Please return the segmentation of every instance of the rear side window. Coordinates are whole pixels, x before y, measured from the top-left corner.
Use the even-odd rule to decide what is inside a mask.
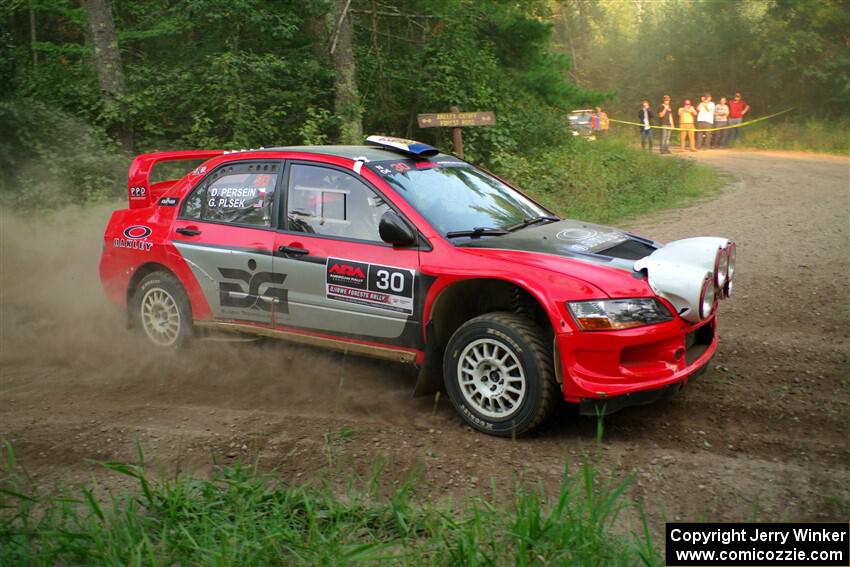
[[[381,217],[389,208],[383,198],[363,183],[351,175],[332,168],[294,164],[290,172],[287,216],[289,229],[295,231],[335,237],[381,242],[378,228]]]
[[[206,221],[265,227],[271,227],[274,194],[279,175],[279,165],[275,163],[248,163],[223,166],[212,173],[197,186],[186,200],[181,217]]]

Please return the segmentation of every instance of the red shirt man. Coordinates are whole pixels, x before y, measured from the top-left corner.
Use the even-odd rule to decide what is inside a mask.
[[[748,104],[742,99],[741,93],[736,92],[734,98],[729,103],[729,117],[728,122],[729,126],[734,126],[741,125],[744,119],[745,115],[749,112],[750,108]],[[740,142],[742,138],[741,127],[739,126],[729,130],[727,141],[729,143],[735,143]]]
[[[736,93],[733,100],[729,102],[729,119],[741,119],[749,112],[750,108],[748,104],[743,100],[740,93]]]

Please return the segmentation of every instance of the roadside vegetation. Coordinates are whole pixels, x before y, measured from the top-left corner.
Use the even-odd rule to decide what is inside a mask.
[[[753,148],[826,153],[850,156],[850,119],[825,120],[810,118],[805,120],[795,121],[788,121],[768,122],[750,127],[745,129],[742,147]]]
[[[603,223],[611,223],[632,216],[679,205],[698,197],[708,195],[718,189],[722,182],[715,169],[686,160],[664,157],[641,150],[625,139],[612,137],[594,142],[581,140],[552,149],[532,157],[510,156],[499,164],[495,172],[514,183],[562,216]]]
[[[380,471],[365,479],[351,478],[342,494],[319,482],[300,486],[287,485],[276,476],[257,472],[252,466],[236,464],[218,469],[209,479],[156,479],[145,469],[143,452],[138,448],[138,463],[101,463],[110,472],[132,478],[136,487],[129,490],[104,489],[93,483],[87,487],[39,492],[21,473],[11,446],[5,445],[6,472],[0,484],[0,564],[25,566],[86,565],[342,565],[355,563],[405,565],[536,565],[559,564],[609,566],[659,565],[661,560],[642,514],[626,493],[629,483],[605,479],[588,458],[575,473],[565,472],[558,494],[547,496],[540,488],[492,486],[492,491],[515,493],[511,503],[495,505],[486,498],[471,498],[459,504],[439,505],[417,499],[415,477],[388,493],[381,488]],[[633,530],[623,535],[625,513],[640,518]]]

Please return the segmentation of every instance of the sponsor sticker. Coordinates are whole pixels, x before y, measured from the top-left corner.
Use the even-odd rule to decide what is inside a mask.
[[[442,159],[434,161],[420,161],[406,160],[390,162],[385,162],[382,164],[370,164],[369,167],[384,177],[392,177],[398,174],[404,174],[412,169],[422,170],[455,167],[463,167],[467,165],[463,162],[454,160]]]
[[[591,229],[572,228],[562,230],[556,234],[556,238],[561,240],[584,241],[595,237],[599,232]]]
[[[220,274],[226,281],[219,281],[219,299],[223,311],[228,311],[227,307],[237,311],[245,309],[263,311],[272,311],[285,314],[289,313],[288,300],[288,290],[283,287],[287,274],[267,272],[260,272],[252,273],[245,270],[230,268],[218,267]]]
[[[176,206],[178,202],[178,198],[176,197],[163,197],[159,199],[159,205],[162,206]]]
[[[413,315],[413,288],[415,271],[410,269],[366,263],[338,258],[328,258],[326,265],[326,294],[328,299],[363,305],[407,315]]]
[[[129,187],[129,198],[132,200],[143,200],[147,198],[147,191],[146,187],[140,186],[135,187]]]
[[[123,229],[123,238],[113,238],[113,246],[117,248],[122,248],[138,250],[148,252],[152,249],[153,243],[146,240],[152,233],[152,229],[144,225],[133,225]]]
[[[601,247],[615,244],[626,240],[626,237],[621,233],[617,231],[601,231],[588,228],[569,228],[559,231],[556,235],[556,239],[573,243],[567,246],[567,249],[576,252],[584,252]]]

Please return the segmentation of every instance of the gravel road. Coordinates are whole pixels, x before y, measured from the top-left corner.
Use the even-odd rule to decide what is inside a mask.
[[[14,443],[18,459],[37,483],[83,483],[95,475],[103,482],[121,484],[91,462],[134,458],[137,438],[163,473],[178,468],[202,475],[218,463],[253,459],[292,482],[340,479],[384,463],[383,482],[389,486],[419,470],[418,493],[424,499],[458,498],[473,493],[509,498],[515,481],[556,488],[565,465],[573,471],[588,452],[617,478],[634,475],[634,491],[657,526],[663,518],[689,520],[846,520],[850,514],[850,395],[848,360],[850,341],[850,248],[850,163],[847,159],[798,154],[717,150],[688,156],[725,171],[730,181],[720,194],[686,207],[628,222],[629,230],[666,240],[702,235],[725,235],[739,242],[735,297],[720,306],[720,349],[708,372],[674,400],[624,411],[606,419],[603,443],[596,447],[596,421],[563,411],[532,437],[514,441],[487,437],[467,429],[445,401],[410,397],[413,377],[405,367],[279,344],[201,343],[179,356],[150,358],[142,342],[124,330],[122,317],[104,303],[95,271],[107,210],[64,211],[58,218],[40,223],[2,216],[0,247],[0,436]]]

